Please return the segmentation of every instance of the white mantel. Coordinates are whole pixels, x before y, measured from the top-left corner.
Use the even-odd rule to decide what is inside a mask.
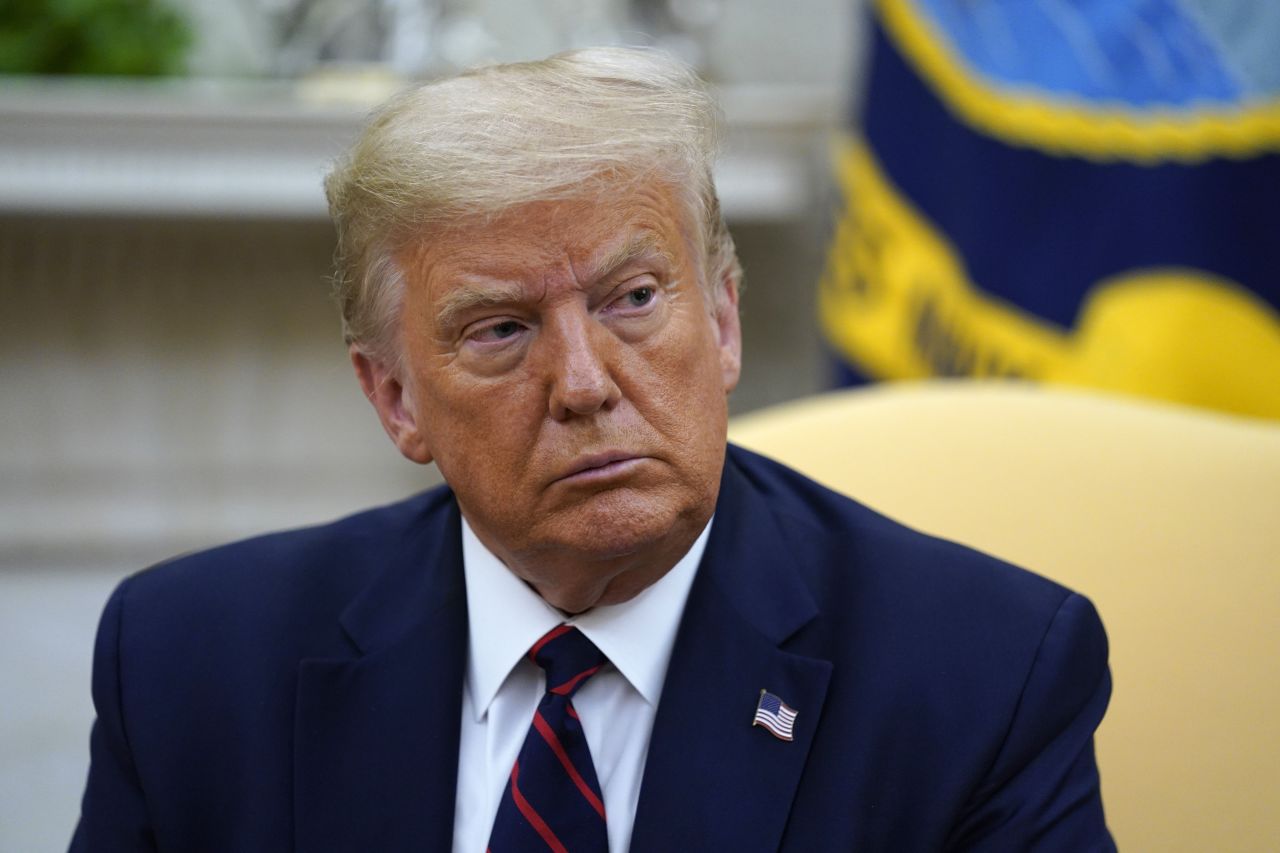
[[[133,81],[0,78],[0,211],[178,216],[231,216],[319,218],[326,214],[321,182],[328,161],[354,137],[370,105],[396,89],[397,82],[376,78],[348,83],[265,81]],[[837,88],[756,85],[729,87],[719,92],[728,124],[728,146],[716,175],[727,217],[735,221],[772,222],[805,216],[826,173],[822,150],[830,130],[836,126],[843,106]]]

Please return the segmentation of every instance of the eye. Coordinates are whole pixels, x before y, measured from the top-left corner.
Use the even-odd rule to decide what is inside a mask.
[[[514,321],[504,321],[489,328],[490,332],[495,339],[505,339],[515,334],[520,329],[519,324]]]
[[[643,286],[630,290],[624,298],[629,307],[642,307],[653,301],[655,294],[655,289],[651,286]]]
[[[517,335],[523,328],[522,324],[514,320],[504,320],[481,328],[470,336],[473,340],[483,343],[494,343],[503,341]]]
[[[662,299],[662,294],[659,287],[649,275],[637,280],[633,280],[623,285],[607,305],[605,313],[623,321],[642,321],[655,316]]]

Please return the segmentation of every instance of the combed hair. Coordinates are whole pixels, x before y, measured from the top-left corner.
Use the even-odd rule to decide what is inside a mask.
[[[405,274],[396,261],[402,250],[431,231],[529,202],[572,198],[628,182],[664,181],[682,194],[706,255],[705,277],[708,284],[741,275],[731,237],[723,221],[711,172],[720,141],[720,110],[704,84],[690,68],[665,54],[640,48],[593,48],[562,53],[540,61],[486,66],[406,90],[375,111],[354,145],[336,164],[324,182],[330,211],[337,230],[334,285],[347,342],[384,358],[399,357],[395,332]]]

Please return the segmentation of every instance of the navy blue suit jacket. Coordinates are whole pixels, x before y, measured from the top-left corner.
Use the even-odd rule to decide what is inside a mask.
[[[633,832],[632,851],[1085,851],[1113,849],[1103,818],[1091,738],[1110,694],[1105,634],[1089,601],[1060,586],[962,547],[911,531],[768,460],[730,447],[710,542],[691,591],[656,718]],[[458,507],[444,488],[319,528],[271,535],[178,559],[123,581],[107,605],[97,640],[93,687],[98,716],[91,739],[92,761],[74,851],[449,851],[451,842],[467,624]],[[794,742],[782,742],[751,722],[761,688],[776,694],[797,711]]]

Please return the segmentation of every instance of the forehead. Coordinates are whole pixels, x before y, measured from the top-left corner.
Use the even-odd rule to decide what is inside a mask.
[[[663,183],[652,183],[640,186],[624,185],[577,197],[519,204],[490,217],[473,217],[432,232],[417,247],[412,260],[413,278],[434,292],[470,278],[492,278],[515,284],[562,271],[585,280],[636,258],[655,257],[679,267],[693,259],[700,241],[679,193]]]

